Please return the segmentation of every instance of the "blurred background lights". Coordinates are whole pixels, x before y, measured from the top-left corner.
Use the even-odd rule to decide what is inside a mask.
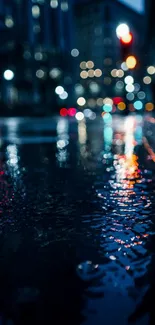
[[[134,91],[137,92],[140,90],[140,84],[139,83],[135,83],[134,86]]]
[[[113,100],[111,98],[107,97],[103,99],[103,104],[108,104],[112,106],[113,104]]]
[[[127,44],[131,43],[132,39],[133,38],[131,33],[129,33],[121,37],[121,41],[125,44]]]
[[[40,69],[36,71],[36,74],[37,78],[41,79],[42,78],[45,76],[45,72],[41,69]]]
[[[135,97],[133,93],[127,93],[126,98],[128,98],[126,99],[130,101],[134,100],[134,96]]]
[[[55,90],[55,93],[59,95],[62,95],[64,91],[64,88],[61,86],[57,86]]]
[[[84,118],[84,114],[81,112],[77,112],[75,116],[78,121],[82,121]]]
[[[82,72],[81,70],[80,76],[83,80],[84,79],[88,78],[88,72],[83,70]]]
[[[92,82],[89,84],[89,88],[91,92],[95,94],[99,92],[100,91],[100,87],[96,82]]]
[[[134,90],[134,85],[132,84],[127,84],[125,88],[127,92],[133,92]]]
[[[122,78],[124,75],[124,71],[121,69],[117,70],[117,73],[116,74],[118,78]]]
[[[76,115],[76,109],[74,108],[69,108],[68,111],[68,115],[72,117]]]
[[[65,108],[61,108],[60,110],[60,114],[62,117],[66,117],[68,114],[68,110]]]
[[[62,1],[61,4],[61,10],[65,12],[68,11],[69,6],[68,8],[68,2],[66,1]]]
[[[80,68],[82,69],[86,69],[87,67],[85,60],[84,62],[83,60],[80,64]]]
[[[133,84],[134,80],[132,76],[126,76],[124,80],[126,84]]]
[[[143,107],[143,103],[142,102],[138,100],[139,101],[135,101],[134,104],[133,104],[135,109],[137,110],[141,110]]]
[[[88,77],[93,78],[95,73],[94,74],[94,70],[93,69],[89,69],[91,70],[88,70]]]
[[[58,68],[53,68],[49,73],[49,74],[52,79],[56,79],[60,77],[61,75],[62,74],[60,69]]]
[[[80,95],[84,94],[85,90],[83,86],[79,83],[80,84],[75,84],[74,88],[76,95]]]
[[[129,69],[134,69],[136,67],[137,63],[137,61],[135,57],[133,56],[129,56],[126,60],[126,64]]]
[[[128,66],[127,68],[126,62],[123,62],[121,65],[121,69],[125,71],[129,70],[128,69]]]
[[[104,122],[109,124],[110,123],[112,122],[112,115],[109,113],[103,113],[102,115]]]
[[[124,85],[123,81],[117,81],[116,84],[116,88],[120,90],[123,89]]]
[[[138,99],[142,100],[145,99],[146,95],[144,91],[141,91],[137,93],[137,95]]]
[[[56,0],[51,0],[50,4],[51,8],[57,8],[58,6],[58,1]]]
[[[14,78],[14,72],[13,71],[8,69],[8,71],[7,69],[4,73],[4,79],[10,81]]]
[[[86,63],[86,67],[89,69],[95,68],[94,67],[94,62],[93,61],[89,61]]]
[[[86,110],[85,108],[83,112],[85,117],[89,118],[92,114],[92,110],[88,108]]]
[[[148,111],[153,111],[154,107],[154,104],[150,102],[148,102],[147,104],[146,102],[145,109]]]
[[[143,79],[144,84],[148,84],[147,85],[151,83],[152,80],[150,76],[145,76]]]
[[[14,22],[11,16],[6,16],[5,19],[5,23],[6,27],[11,28],[14,26]]]
[[[104,104],[103,107],[104,112],[109,113],[112,111],[112,105],[108,104]]]
[[[129,26],[127,24],[123,23],[121,24],[119,24],[116,29],[116,34],[118,38],[121,38],[127,35],[128,33],[129,35],[130,29],[129,31]]]
[[[113,69],[111,72],[112,77],[116,78],[117,76],[117,69]]]
[[[94,72],[95,77],[101,77],[102,75],[102,71],[100,69],[96,69]]]
[[[73,57],[78,57],[79,55],[79,50],[75,48],[76,49],[72,49],[71,54]]]
[[[98,98],[96,103],[97,103],[98,106],[102,106],[103,104],[103,98]]]
[[[74,88],[75,88],[75,93],[78,95],[82,95],[84,92],[84,87],[80,84],[76,84]]]
[[[39,18],[40,14],[40,9],[38,5],[34,5],[33,7],[32,5],[32,14],[33,18]]]
[[[121,111],[125,110],[126,106],[126,104],[124,102],[120,102],[117,106],[119,110],[123,110]]]
[[[40,52],[36,52],[34,55],[35,60],[40,61],[43,59],[43,54]]]
[[[84,97],[79,97],[77,100],[77,104],[80,106],[84,106],[86,103],[86,101]]]
[[[153,66],[149,66],[147,69],[148,74],[153,75],[155,72],[155,67]]]
[[[63,93],[59,95],[60,99],[64,100],[68,98],[68,94],[65,90]]]

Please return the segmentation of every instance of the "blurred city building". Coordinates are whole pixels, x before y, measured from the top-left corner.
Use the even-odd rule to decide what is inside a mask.
[[[154,5],[153,1],[135,0],[20,0],[0,0],[0,71],[1,75],[0,86],[1,115],[49,115],[58,113],[60,109],[72,107],[71,116],[75,108],[81,111],[86,110],[86,114],[90,114],[87,110],[91,109],[91,118],[94,114],[106,111],[110,112],[143,110],[147,104],[152,110],[154,97],[154,77],[155,73],[154,60],[154,28],[153,11]],[[117,38],[117,26],[123,23],[128,24],[130,31],[131,42]]]

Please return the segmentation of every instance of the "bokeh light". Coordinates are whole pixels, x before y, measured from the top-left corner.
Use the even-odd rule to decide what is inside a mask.
[[[131,42],[133,38],[132,34],[130,33],[127,34],[121,37],[121,39],[122,43],[127,44],[131,43]]]
[[[134,90],[134,85],[132,84],[127,84],[125,88],[127,92],[133,92]]]
[[[80,106],[84,106],[86,103],[86,101],[84,97],[79,97],[77,100],[77,104]]]
[[[79,55],[79,50],[75,48],[71,50],[71,55],[74,57],[78,57]]]
[[[148,74],[153,75],[155,72],[155,67],[153,66],[149,66],[147,69]]]
[[[94,68],[94,62],[92,61],[88,61],[86,62],[86,66],[89,70],[90,69]]]
[[[112,105],[108,104],[104,104],[103,107],[104,112],[108,113],[112,112]]]
[[[137,61],[135,57],[133,56],[129,56],[126,60],[126,64],[129,69],[134,69],[136,67],[137,63]]]
[[[126,76],[124,80],[125,83],[128,84],[133,84],[134,82],[134,80],[132,76]]]
[[[123,111],[124,110],[126,109],[126,104],[124,102],[120,102],[117,106],[119,110]]]
[[[72,117],[76,115],[76,109],[74,108],[69,108],[68,111],[68,115]]]
[[[64,90],[65,89],[61,86],[57,86],[55,90],[55,93],[59,95],[63,94]]]
[[[88,76],[91,78],[93,78],[95,74],[94,70],[93,69],[89,69],[91,70],[88,70]]]
[[[95,77],[101,77],[102,76],[102,72],[101,69],[96,69],[94,72]]]
[[[141,110],[143,107],[143,103],[140,101],[135,101],[133,104],[135,109],[137,110]]]
[[[80,68],[82,69],[86,69],[87,68],[86,63],[87,62],[83,61],[80,63]]]
[[[66,117],[68,114],[68,112],[66,108],[61,108],[60,110],[60,114],[62,117]]]
[[[129,34],[130,30],[129,31],[129,26],[125,23],[121,23],[123,24],[119,24],[116,29],[116,34],[118,38],[121,38]]]
[[[77,112],[75,116],[78,121],[82,121],[84,118],[84,114],[81,112]]]
[[[148,84],[147,85],[151,83],[152,80],[150,76],[145,76],[143,79],[144,84]]]
[[[117,76],[117,69],[113,69],[111,72],[112,77],[116,78]]]
[[[82,79],[87,79],[88,77],[88,72],[86,71],[81,71],[80,76]]]
[[[9,70],[4,71],[4,79],[8,81],[11,81],[14,77],[14,72],[13,71],[8,69]]]
[[[145,109],[148,111],[153,111],[154,107],[154,104],[150,102],[148,102],[147,104],[146,102]]]
[[[142,100],[145,99],[146,95],[144,91],[141,91],[137,93],[137,95],[138,99]]]
[[[134,96],[135,97],[133,93],[127,93],[126,98],[128,98],[126,99],[130,101],[134,100]]]

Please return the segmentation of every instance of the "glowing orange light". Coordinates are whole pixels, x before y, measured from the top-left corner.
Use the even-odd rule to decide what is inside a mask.
[[[118,103],[118,106],[117,106],[119,110],[125,110],[126,106],[127,105],[123,102]]]
[[[125,35],[121,38],[121,42],[125,44],[127,44],[131,43],[131,42],[133,38],[131,33],[127,33],[129,34]]]
[[[134,69],[137,64],[137,61],[135,57],[133,56],[128,56],[128,58],[126,60],[126,64],[129,69]]]
[[[146,110],[148,111],[152,111],[154,108],[154,104],[150,102],[151,103],[147,103],[145,106]]]

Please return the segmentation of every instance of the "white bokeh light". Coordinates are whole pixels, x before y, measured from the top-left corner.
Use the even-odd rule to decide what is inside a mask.
[[[64,88],[61,86],[57,86],[55,90],[55,93],[59,95],[62,95],[64,92]]]
[[[13,79],[14,77],[14,72],[13,71],[8,69],[8,71],[7,69],[4,73],[4,79],[9,81]]]
[[[121,38],[128,34],[129,34],[130,30],[128,25],[124,23],[120,24],[119,24],[116,29],[116,34],[118,38]]]
[[[84,118],[84,114],[81,112],[77,112],[75,116],[78,121],[82,121]]]

